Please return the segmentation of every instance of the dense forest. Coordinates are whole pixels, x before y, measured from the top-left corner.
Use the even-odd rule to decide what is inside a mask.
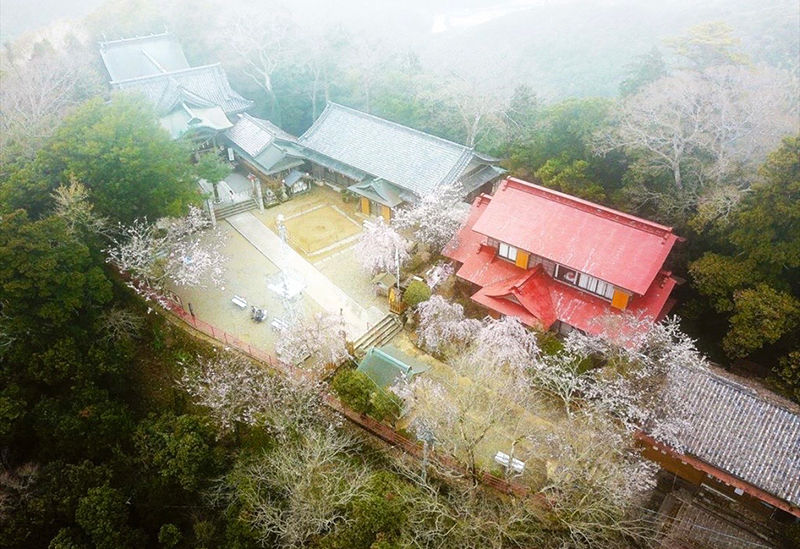
[[[521,503],[423,478],[337,422],[321,403],[318,391],[281,381],[250,363],[190,335],[132,291],[106,260],[111,235],[121,222],[181,214],[198,201],[193,185],[206,167],[192,163],[188,144],[170,140],[148,105],[136,97],[110,96],[95,43],[104,37],[146,34],[167,27],[180,39],[192,64],[222,62],[235,89],[257,103],[254,112],[297,136],[309,127],[329,99],[465,144],[502,159],[511,174],[672,226],[684,239],[669,267],[685,281],[676,294],[681,326],[713,360],[726,367],[737,366],[784,396],[800,402],[800,125],[796,37],[785,24],[754,41],[756,23],[741,16],[719,21],[698,8],[698,26],[673,26],[672,36],[627,58],[619,53],[582,82],[571,69],[560,73],[561,81],[529,77],[565,60],[543,56],[524,68],[526,49],[505,70],[503,86],[486,84],[497,76],[439,58],[436,47],[415,51],[414,44],[382,39],[309,12],[299,15],[279,5],[236,7],[219,16],[215,3],[113,0],[91,14],[75,32],[8,43],[3,50],[0,131],[0,547],[48,547],[52,549],[167,547],[270,547],[370,548],[421,547],[437,539],[441,547],[550,547],[569,539],[573,547],[617,546],[619,531],[602,530],[581,546],[563,513],[543,516]],[[212,378],[235,385],[246,376],[254,392],[270,395],[269,407],[243,392],[214,399]],[[491,44],[499,32],[495,22],[459,33],[444,50],[480,34]],[[780,18],[777,9],[761,20],[766,25]]]

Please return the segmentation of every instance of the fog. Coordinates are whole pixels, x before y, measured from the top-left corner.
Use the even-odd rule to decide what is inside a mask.
[[[296,23],[314,28],[316,21],[342,25],[355,34],[387,42],[393,47],[412,49],[428,70],[465,72],[487,89],[504,90],[519,83],[529,84],[543,98],[558,100],[566,97],[615,96],[626,63],[660,45],[666,37],[679,35],[695,25],[711,21],[724,21],[734,29],[745,50],[755,62],[796,70],[799,55],[800,5],[794,0],[677,0],[669,3],[658,0],[552,0],[472,1],[432,0],[380,1],[348,0],[329,2],[321,0],[301,0],[285,3]],[[76,20],[65,27],[78,27],[78,21],[103,3],[98,0],[78,0],[67,3],[60,0],[4,0],[1,16],[3,42],[64,19]],[[208,0],[189,4],[224,18],[243,8],[269,10],[268,2]],[[161,10],[187,2],[178,1],[157,4]]]

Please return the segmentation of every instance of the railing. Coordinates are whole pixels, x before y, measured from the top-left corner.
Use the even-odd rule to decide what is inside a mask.
[[[157,294],[154,290],[139,286],[138,290],[161,305],[167,310],[195,329],[220,342],[230,346],[261,362],[269,365],[271,369],[299,379],[310,377],[308,371],[282,362],[268,353],[251,345],[204,321],[198,319],[187,311],[176,301]],[[423,448],[421,443],[406,438],[390,427],[368,416],[356,412],[343,404],[335,397],[328,393],[322,393],[322,398],[325,405],[362,429],[390,444],[397,447],[417,459],[423,459]],[[477,479],[485,485],[500,492],[518,497],[532,497],[547,505],[546,499],[540,494],[531,494],[530,488],[504,480],[487,472],[480,471]],[[468,471],[453,458],[431,452],[428,457],[430,461],[466,477],[470,476]]]

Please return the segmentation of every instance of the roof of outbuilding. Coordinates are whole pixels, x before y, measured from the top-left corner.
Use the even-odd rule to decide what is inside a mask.
[[[276,139],[296,143],[296,138],[290,134],[284,131],[274,124],[267,120],[256,118],[245,113],[239,118],[231,129],[227,131],[225,135],[244,152],[253,157],[257,156],[262,152]]]
[[[209,107],[218,105],[228,114],[240,112],[252,106],[253,102],[243,98],[231,88],[225,72],[219,64],[215,64],[162,74],[112,82],[112,88],[122,91],[140,92],[153,104],[159,116],[163,116],[182,104],[192,107]]]
[[[689,411],[691,428],[687,429],[682,441],[686,447],[684,453],[692,455],[710,464],[795,505],[800,505],[800,412],[794,406],[779,401],[774,395],[762,393],[715,368],[707,370],[690,370],[685,384],[684,398]]]
[[[473,227],[474,231],[610,283],[639,295],[645,294],[662,268],[669,253],[678,238],[670,228],[556,191],[514,178],[508,178],[500,186]]]
[[[168,33],[163,33],[141,37],[101,42],[100,47],[101,56],[112,81],[118,81],[187,69],[189,65],[181,45],[177,39]]]
[[[327,107],[311,127],[298,139],[301,145],[336,162],[377,178],[381,178],[420,196],[426,195],[436,189],[439,185],[457,180],[473,158],[483,159],[468,147],[350,108],[334,103],[328,103]]]

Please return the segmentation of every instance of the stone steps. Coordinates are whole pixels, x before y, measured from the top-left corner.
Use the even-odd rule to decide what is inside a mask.
[[[388,342],[398,333],[402,330],[402,324],[398,316],[393,314],[388,314],[376,324],[367,332],[358,339],[354,344],[354,354],[359,358],[363,356],[370,348],[382,345]]]
[[[214,213],[217,220],[221,220],[231,216],[249,211],[258,207],[256,202],[253,198],[249,200],[233,204],[221,205],[214,205]]]

